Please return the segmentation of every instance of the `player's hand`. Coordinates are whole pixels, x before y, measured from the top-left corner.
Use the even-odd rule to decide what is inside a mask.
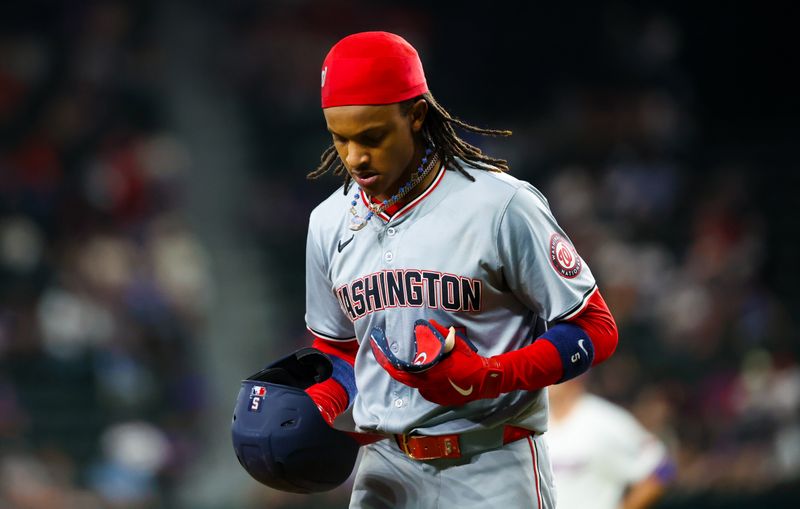
[[[344,411],[347,406],[347,395],[343,387],[331,378],[323,382],[312,385],[305,391],[316,405],[323,418],[329,426],[334,427],[334,419]],[[361,445],[366,445],[387,438],[382,435],[353,432],[344,432],[349,435]]]
[[[500,363],[496,359],[479,356],[462,338],[456,336],[453,328],[447,329],[431,319],[430,322],[418,321],[414,329],[416,345],[434,345],[440,342],[444,348],[442,355],[436,355],[436,361],[424,366],[420,371],[410,371],[400,364],[392,361],[378,339],[374,333],[370,340],[373,353],[378,361],[390,376],[404,384],[418,389],[421,395],[429,401],[446,406],[457,406],[479,399],[494,398],[499,396],[503,373]],[[418,350],[414,358],[421,358]]]

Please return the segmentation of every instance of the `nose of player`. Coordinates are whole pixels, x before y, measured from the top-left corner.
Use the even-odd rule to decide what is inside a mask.
[[[369,153],[364,148],[353,142],[349,142],[347,145],[347,152],[345,158],[345,162],[348,168],[353,172],[359,172],[359,169],[366,169],[369,164]]]

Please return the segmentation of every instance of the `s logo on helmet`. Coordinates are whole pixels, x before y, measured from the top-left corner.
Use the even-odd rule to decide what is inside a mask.
[[[248,407],[248,411],[253,412],[261,412],[263,406],[262,404],[264,397],[266,394],[266,387],[262,386],[252,386],[250,394]]]
[[[564,237],[555,233],[550,236],[549,247],[551,264],[554,268],[562,277],[570,279],[576,277],[580,274],[582,267],[582,261],[575,249]]]

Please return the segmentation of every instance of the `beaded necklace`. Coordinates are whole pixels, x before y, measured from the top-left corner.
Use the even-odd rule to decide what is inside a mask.
[[[432,152],[431,148],[427,148],[418,168],[409,181],[398,189],[398,192],[388,199],[384,200],[379,204],[369,203],[367,206],[369,210],[366,216],[362,217],[358,214],[355,208],[358,202],[359,192],[355,192],[351,206],[350,211],[353,216],[350,222],[349,228],[354,231],[358,231],[364,228],[369,220],[375,215],[381,213],[406,195],[423,180],[435,166],[438,161],[438,152],[428,162],[428,158]]]

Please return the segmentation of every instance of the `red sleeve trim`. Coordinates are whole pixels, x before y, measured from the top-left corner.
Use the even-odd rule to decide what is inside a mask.
[[[307,326],[307,330],[313,335],[317,338],[321,338],[326,340],[338,342],[343,342],[356,341],[357,339],[355,336],[343,338],[338,337],[324,334],[324,333],[315,330]]]
[[[618,329],[608,307],[599,291],[595,291],[578,313],[570,317],[567,321],[578,326],[586,332],[591,340],[595,351],[594,359],[592,365],[596,365],[608,359],[616,349],[618,342]]]
[[[332,341],[315,336],[312,346],[326,354],[336,356],[346,361],[351,365],[355,365],[355,360],[359,347],[358,341]]]
[[[594,294],[598,292],[598,287],[595,285],[585,293],[582,298],[580,303],[569,311],[559,317],[552,320],[552,322],[567,321],[574,317],[578,315],[585,309],[588,304],[590,299]]]

